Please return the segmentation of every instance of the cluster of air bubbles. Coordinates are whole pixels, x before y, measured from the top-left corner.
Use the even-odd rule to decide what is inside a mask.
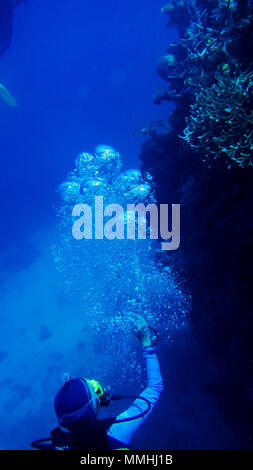
[[[143,175],[140,170],[134,169],[120,172],[122,164],[120,154],[111,147],[106,145],[99,145],[95,150],[94,154],[84,152],[79,154],[75,161],[75,167],[69,174],[67,180],[59,185],[57,189],[58,194],[62,203],[71,204],[85,202],[89,202],[96,196],[102,196],[106,198],[111,198],[110,202],[122,204],[135,204],[142,203],[147,204],[156,200],[155,199],[151,175],[147,174]]]
[[[95,153],[81,153],[75,160],[74,168],[68,175],[65,182],[61,183],[57,189],[58,198],[57,211],[59,218],[57,240],[52,248],[56,264],[63,288],[63,294],[68,300],[80,306],[75,311],[75,322],[79,320],[88,338],[94,338],[94,361],[97,367],[100,360],[102,365],[101,374],[103,374],[105,363],[110,363],[110,357],[120,357],[119,362],[113,361],[112,368],[120,367],[127,378],[131,366],[131,377],[135,381],[138,363],[135,359],[136,339],[132,331],[132,320],[138,315],[143,316],[149,325],[159,331],[161,341],[169,342],[173,341],[174,333],[183,326],[190,310],[190,297],[186,296],[182,287],[175,278],[172,265],[162,269],[158,266],[154,246],[158,242],[149,238],[149,228],[144,215],[140,214],[136,215],[135,209],[127,206],[141,204],[145,206],[156,202],[152,176],[137,169],[121,171],[121,156],[112,147],[101,145],[96,148]],[[72,212],[74,205],[82,203],[92,205],[96,196],[103,196],[104,204],[116,204],[122,207],[123,211],[118,213],[115,218],[128,235],[128,225],[134,229],[134,224],[127,222],[135,220],[135,229],[137,224],[143,229],[143,234],[147,229],[147,237],[141,240],[136,237],[111,240],[106,238],[75,240],[72,234],[73,217]]]

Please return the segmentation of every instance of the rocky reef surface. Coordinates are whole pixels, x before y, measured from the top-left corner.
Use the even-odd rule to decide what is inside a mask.
[[[181,246],[179,250],[162,256],[164,264],[171,262],[186,275],[192,295],[193,308],[192,312],[193,332],[217,367],[217,377],[211,377],[206,392],[215,396],[220,412],[226,421],[238,434],[238,446],[251,449],[253,436],[253,414],[252,287],[252,257],[253,223],[252,219],[253,133],[253,65],[251,52],[253,48],[253,1],[239,0],[172,0],[161,9],[168,19],[168,27],[174,26],[178,27],[178,42],[169,45],[165,55],[157,62],[157,71],[167,84],[155,94],[154,101],[158,104],[164,101],[174,102],[173,111],[169,113],[167,122],[153,121],[141,129],[140,133],[147,135],[141,152],[142,169],[151,173],[156,183],[158,202],[181,203]]]

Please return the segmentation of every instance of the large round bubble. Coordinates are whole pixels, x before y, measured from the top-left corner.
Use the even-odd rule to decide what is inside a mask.
[[[75,182],[68,181],[61,183],[57,188],[57,192],[60,196],[65,202],[71,202],[75,200],[78,197],[79,193],[79,185]]]
[[[75,161],[75,165],[76,171],[78,176],[82,177],[87,176],[91,176],[94,171],[94,159],[93,155],[89,153],[84,152],[79,154]]]
[[[108,183],[103,179],[101,178],[90,178],[82,181],[80,188],[80,193],[84,196],[93,195],[97,195],[102,196],[106,194],[110,191],[110,187]]]
[[[152,190],[151,186],[147,183],[144,183],[126,192],[125,195],[129,203],[139,203],[150,202],[152,199]]]
[[[110,150],[110,148],[103,151],[101,151],[95,155],[95,160],[94,164],[97,171],[100,177],[104,178],[111,182],[112,182],[119,172],[121,167],[121,158],[119,153]]]
[[[101,144],[96,147],[95,152],[97,155],[102,154],[106,152],[115,153],[115,149],[112,147],[108,145],[104,144]]]
[[[123,172],[119,174],[115,182],[115,184],[120,190],[125,192],[143,183],[143,179],[141,171],[137,169],[131,169]]]

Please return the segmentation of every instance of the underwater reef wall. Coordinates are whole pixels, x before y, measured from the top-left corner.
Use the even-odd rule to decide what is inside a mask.
[[[142,169],[151,173],[156,183],[158,202],[181,203],[181,246],[179,250],[162,256],[164,264],[173,262],[175,266],[186,274],[192,295],[192,317],[194,333],[217,366],[217,377],[211,377],[206,392],[215,395],[220,412],[231,427],[238,432],[238,447],[251,448],[253,436],[253,399],[252,312],[252,254],[253,224],[252,220],[253,132],[253,65],[251,52],[253,48],[253,1],[217,0],[172,0],[161,9],[168,19],[168,27],[174,26],[178,28],[179,38],[177,42],[169,45],[165,55],[157,62],[157,73],[165,80],[166,86],[155,93],[154,102],[158,104],[167,101],[174,103],[173,111],[169,114],[167,122],[155,121],[142,128],[139,133],[149,136],[141,148]]]

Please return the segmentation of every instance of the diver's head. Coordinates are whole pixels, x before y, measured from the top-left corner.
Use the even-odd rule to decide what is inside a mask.
[[[80,377],[73,379],[66,375],[65,378],[65,383],[61,388],[57,394],[54,401],[54,407],[60,426],[70,429],[84,422],[91,422],[96,420],[99,413],[104,392],[102,387],[97,381]]]

